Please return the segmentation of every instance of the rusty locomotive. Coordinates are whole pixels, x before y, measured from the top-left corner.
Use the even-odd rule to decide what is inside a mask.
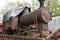
[[[47,37],[50,33],[50,31],[48,29],[48,23],[51,19],[51,15],[49,10],[48,9],[44,7],[44,0],[39,0],[40,2],[40,8],[37,9],[32,12],[31,11],[29,7],[24,7],[22,8],[9,10],[3,17],[3,34],[14,35],[24,36],[33,37],[39,37],[43,38]]]

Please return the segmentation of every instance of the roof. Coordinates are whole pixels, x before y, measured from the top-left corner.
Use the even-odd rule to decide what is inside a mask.
[[[10,10],[3,15],[3,22],[7,21],[8,20],[12,17],[15,17],[20,14],[21,15],[23,11],[27,8],[28,8],[30,12],[30,8],[28,7],[21,7],[23,8],[15,9]]]

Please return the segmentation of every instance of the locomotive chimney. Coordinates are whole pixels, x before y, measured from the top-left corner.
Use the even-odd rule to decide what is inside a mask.
[[[46,0],[39,0],[40,4],[40,8],[43,7],[44,7],[44,1]]]

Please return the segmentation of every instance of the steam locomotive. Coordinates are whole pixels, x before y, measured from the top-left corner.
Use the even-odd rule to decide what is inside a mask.
[[[36,36],[36,34],[40,34],[39,35],[41,38],[43,34],[44,38],[45,37],[49,35],[50,33],[50,31],[48,29],[48,23],[51,19],[51,14],[49,13],[51,13],[47,8],[43,7],[43,5],[39,5],[42,7],[40,8],[39,8],[31,12],[30,8],[28,7],[24,7],[16,9],[9,10],[9,11],[4,14],[3,19],[3,34],[14,35],[27,36]],[[40,4],[42,4],[43,1],[41,1]]]

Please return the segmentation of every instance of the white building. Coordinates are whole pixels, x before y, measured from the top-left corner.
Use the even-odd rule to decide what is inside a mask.
[[[59,28],[60,28],[60,16],[52,18],[52,22],[51,20],[48,24],[49,29],[53,32]]]

